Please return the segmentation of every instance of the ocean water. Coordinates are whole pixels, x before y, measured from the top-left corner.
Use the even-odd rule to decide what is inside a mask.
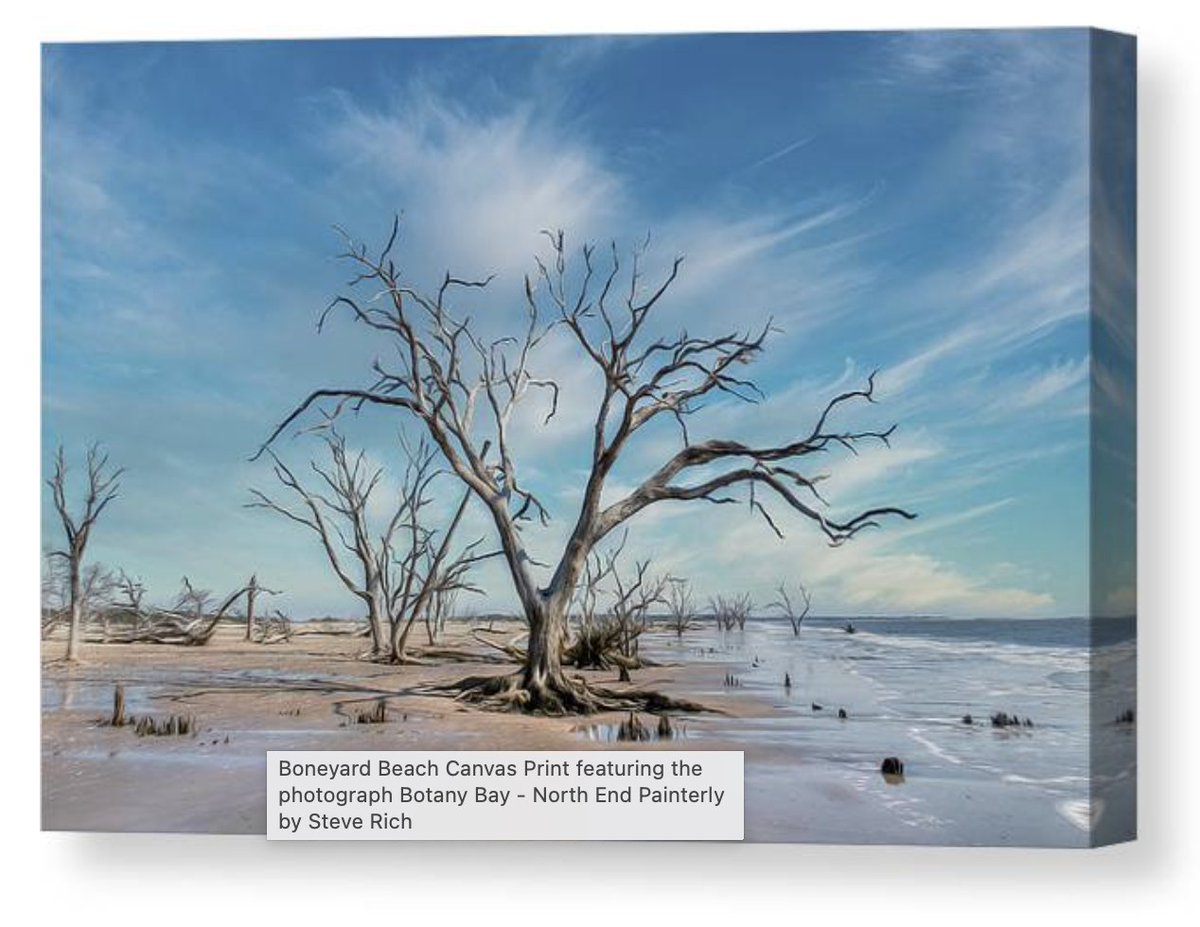
[[[753,619],[742,632],[701,627],[679,640],[657,632],[646,642],[647,653],[665,660],[714,661],[713,684],[704,697],[714,704],[748,693],[771,703],[769,718],[718,718],[691,724],[688,735],[698,748],[709,737],[747,750],[747,837],[761,839],[1083,846],[1105,833],[1118,834],[1131,830],[1136,776],[1135,728],[1114,722],[1119,713],[1135,706],[1136,628],[1133,619],[1091,622],[1080,618],[1031,620],[910,618],[807,619],[798,638],[786,622]],[[878,769],[885,756],[899,756],[906,765],[903,782],[885,781]],[[998,711],[1032,720],[1032,727],[995,728],[989,718]],[[726,671],[738,676],[738,688],[723,685]],[[857,633],[844,632],[849,619]]]

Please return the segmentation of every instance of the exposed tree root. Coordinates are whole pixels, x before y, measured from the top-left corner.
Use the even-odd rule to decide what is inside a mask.
[[[418,656],[428,664],[437,662],[444,663],[484,663],[500,665],[507,665],[514,661],[510,656],[490,653],[481,653],[468,650],[460,650],[455,648],[437,647],[426,647],[417,649]]]
[[[712,712],[711,708],[698,703],[670,697],[660,692],[634,689],[622,691],[589,686],[582,677],[549,677],[540,683],[531,683],[523,673],[509,675],[473,676],[448,684],[432,687],[433,692],[457,692],[456,698],[488,709],[516,711],[546,715],[590,714],[607,711],[689,712],[693,713]]]
[[[503,633],[489,629],[473,629],[470,634],[476,641],[488,647],[493,648],[503,653],[511,662],[524,663],[527,652],[516,644],[529,636],[527,630],[511,636],[505,643],[497,643],[481,635],[488,634]]]

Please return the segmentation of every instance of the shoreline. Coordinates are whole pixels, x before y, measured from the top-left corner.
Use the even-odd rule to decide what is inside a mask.
[[[427,687],[482,673],[508,673],[512,667],[485,661],[392,666],[356,659],[363,642],[358,638],[304,633],[281,645],[247,644],[232,625],[203,647],[90,643],[76,667],[57,662],[61,641],[43,642],[42,701],[43,829],[264,834],[266,828],[265,752],[270,749],[405,750],[744,750],[746,759],[746,840],[759,842],[1086,845],[1090,834],[1063,814],[1030,813],[1014,785],[973,776],[969,770],[922,764],[908,735],[879,714],[874,684],[835,660],[808,657],[804,648],[792,648],[794,689],[784,690],[778,655],[750,650],[704,647],[712,635],[699,632],[680,641],[665,631],[647,633],[642,650],[661,664],[633,671],[632,687],[654,689],[716,709],[713,713],[673,716],[675,739],[624,743],[612,737],[625,712],[548,718],[482,710],[427,691]],[[139,737],[130,729],[97,724],[111,713],[113,687],[123,683],[128,713],[195,716],[197,733],[182,737]],[[873,758],[901,750],[909,756],[910,773],[902,785],[888,785]],[[439,646],[477,650],[465,622],[454,622]],[[354,714],[385,699],[385,723],[356,723]],[[589,683],[620,688],[615,672],[585,671]],[[852,706],[850,723],[838,719],[833,707],[840,702]],[[722,686],[727,672],[745,678],[745,686]],[[817,711],[813,696],[830,699],[830,711]]]

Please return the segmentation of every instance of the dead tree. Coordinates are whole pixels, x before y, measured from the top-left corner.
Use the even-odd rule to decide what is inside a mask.
[[[69,600],[70,588],[68,562],[48,551],[43,555],[43,566],[41,582],[41,636],[43,640],[49,638],[69,616]]]
[[[645,508],[664,502],[745,503],[778,536],[781,528],[766,503],[775,501],[813,523],[831,544],[841,544],[886,517],[913,518],[906,510],[886,505],[838,518],[828,515],[812,459],[868,441],[887,442],[894,428],[853,430],[833,425],[839,413],[857,401],[873,402],[875,381],[830,398],[810,428],[777,443],[747,444],[731,440],[691,441],[686,420],[717,394],[754,402],[762,394],[739,372],[760,355],[773,329],[769,321],[756,331],[701,339],[688,333],[655,337],[646,323],[677,277],[683,259],[676,259],[662,281],[647,288],[642,269],[643,248],[635,249],[627,272],[614,248],[602,267],[592,246],[584,246],[571,272],[563,233],[547,233],[551,253],[524,282],[525,317],[520,330],[489,341],[453,305],[458,294],[487,287],[491,279],[467,280],[447,274],[435,291],[423,291],[404,279],[391,254],[399,237],[398,219],[378,257],[347,236],[344,258],[355,270],[350,290],[331,301],[319,324],[342,309],[392,343],[373,365],[373,381],[365,386],[328,386],[311,391],[269,434],[260,453],[314,407],[331,416],[369,406],[400,412],[422,426],[448,466],[485,507],[496,530],[510,577],[530,631],[523,671],[512,677],[463,680],[461,694],[487,703],[549,713],[588,712],[601,708],[644,707],[649,694],[596,692],[563,671],[570,605],[592,549]],[[548,397],[547,422],[557,412],[558,383],[535,372],[537,351],[551,331],[560,326],[572,337],[583,363],[594,365],[605,381],[592,426],[590,464],[581,503],[561,553],[546,581],[540,583],[520,528],[527,519],[547,520],[548,511],[519,476],[510,426],[516,409],[535,391]],[[604,506],[601,495],[619,458],[638,433],[661,418],[679,425],[680,446],[623,498]]]
[[[100,622],[102,636],[108,636],[114,603],[114,594],[118,587],[117,576],[102,564],[93,563],[84,568],[81,580],[81,616],[84,629],[98,617]]]
[[[423,440],[415,449],[402,441],[406,460],[399,493],[390,515],[379,524],[373,523],[369,509],[385,470],[367,465],[365,452],[349,452],[344,437],[329,427],[322,438],[329,456],[328,465],[310,464],[317,488],[306,487],[279,457],[272,453],[276,478],[297,498],[299,504],[288,508],[257,489],[250,490],[255,500],[248,506],[268,509],[310,529],[318,536],[327,559],[342,584],[365,604],[372,643],[371,658],[396,662],[408,662],[407,644],[412,626],[430,604],[435,593],[468,588],[464,574],[478,559],[475,544],[455,556],[451,546],[470,497],[465,493],[447,529],[440,533],[428,526],[426,510],[431,503],[430,488],[441,472],[435,468],[436,454]]]
[[[480,553],[484,538],[477,539],[455,553],[453,542],[471,498],[471,493],[468,489],[463,494],[450,522],[440,533],[423,525],[419,520],[411,524],[408,554],[396,561],[402,583],[391,583],[395,591],[389,595],[391,622],[391,660],[402,664],[410,661],[407,645],[411,631],[418,619],[427,618],[431,609],[445,608],[447,598],[463,591],[482,594],[482,590],[469,581],[469,573],[479,562],[499,555],[499,551]],[[423,500],[413,511],[418,515],[425,504]]]
[[[753,609],[753,601],[748,592],[734,596],[718,595],[710,600],[710,610],[713,614],[719,628],[723,630],[744,630],[745,624]]]
[[[56,454],[54,471],[47,483],[52,492],[53,501],[64,531],[67,546],[52,553],[67,563],[69,624],[67,649],[65,659],[71,662],[77,661],[84,621],[83,560],[93,527],[101,514],[118,495],[123,468],[110,468],[108,455],[97,443],[88,448],[86,457],[87,485],[80,508],[72,514],[68,498],[67,480],[68,470],[63,447],[59,446]]]
[[[603,554],[592,553],[585,567],[578,597],[582,614],[579,628],[574,639],[564,651],[564,662],[580,668],[608,669],[618,667],[628,670],[640,667],[639,638],[646,629],[651,608],[663,602],[664,589],[671,583],[670,577],[654,577],[649,574],[650,561],[638,561],[631,572],[621,573],[620,560],[627,538],[626,534],[617,546]],[[604,614],[600,614],[599,603],[608,600]]]
[[[291,639],[294,632],[293,624],[288,616],[277,608],[271,615],[261,620],[261,626],[259,642],[265,645],[285,642]]]
[[[260,585],[257,579],[257,575],[253,574],[245,587],[246,591],[246,616],[244,640],[252,643],[255,624],[255,608],[257,597],[261,595],[280,595],[280,591],[267,588]]]
[[[330,462],[326,465],[309,462],[317,489],[307,487],[273,451],[275,477],[297,498],[299,505],[291,509],[256,489],[250,491],[255,500],[248,507],[267,508],[315,532],[331,567],[345,588],[365,604],[372,643],[371,657],[384,658],[389,654],[388,584],[393,556],[392,539],[407,522],[416,523],[411,509],[423,499],[428,481],[432,479],[433,455],[423,451],[419,459],[409,459],[406,484],[389,516],[377,527],[370,522],[368,508],[372,497],[384,475],[382,467],[369,467],[364,451],[349,452],[344,437],[332,429],[322,437]]]
[[[217,628],[240,599],[248,594],[249,587],[244,585],[233,591],[213,609],[210,605],[214,600],[210,591],[194,587],[185,575],[181,580],[182,587],[170,607],[141,606],[139,597],[140,617],[126,626],[113,629],[105,629],[97,640],[104,643],[121,644],[155,644],[189,646],[203,646],[211,640]]]
[[[136,579],[132,577],[123,569],[118,572],[116,583],[123,598],[118,602],[118,607],[130,614],[135,625],[140,625],[144,610],[143,604],[146,592],[145,586],[140,578]]]
[[[809,612],[811,605],[811,596],[804,584],[797,584],[795,590],[789,590],[783,582],[777,586],[778,599],[771,603],[766,607],[777,610],[787,618],[795,636],[799,636],[802,624]]]
[[[650,609],[664,603],[664,592],[671,581],[670,576],[653,576],[649,574],[650,560],[636,562],[632,576],[624,577],[618,569],[613,571],[614,594],[611,609],[612,619],[619,632],[618,649],[627,662],[627,669],[642,665],[639,652],[640,637],[647,627]]]
[[[668,613],[667,627],[676,633],[677,637],[682,638],[683,634],[695,627],[696,610],[694,604],[690,583],[685,579],[679,578],[672,578],[666,587],[665,598],[665,603]]]

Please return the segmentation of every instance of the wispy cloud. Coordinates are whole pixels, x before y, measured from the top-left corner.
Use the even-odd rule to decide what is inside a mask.
[[[749,165],[748,170],[754,170],[779,160],[807,146],[814,140],[815,136],[807,136],[796,140],[772,152]]]

